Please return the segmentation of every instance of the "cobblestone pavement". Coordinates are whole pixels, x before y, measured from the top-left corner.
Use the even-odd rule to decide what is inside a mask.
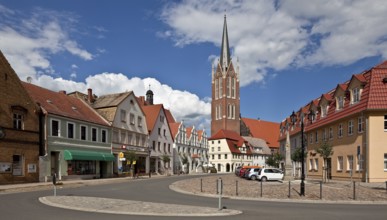
[[[213,175],[205,177],[179,181],[172,184],[170,188],[180,191],[186,191],[190,193],[199,195],[216,196],[217,194],[216,184],[218,179],[221,178],[223,183],[223,196],[228,197],[244,199],[260,199],[289,200],[317,202],[319,201],[324,202],[342,202],[351,203],[356,202],[383,203],[387,204],[387,196],[386,183],[373,183],[355,182],[355,192],[353,182],[347,181],[332,181],[322,184],[322,199],[320,199],[320,181],[316,180],[305,180],[305,197],[299,195],[300,187],[300,180],[295,180],[290,182],[290,199],[289,196],[289,181],[278,182],[280,181],[263,182],[245,179],[238,177],[233,174],[226,174],[224,175]]]

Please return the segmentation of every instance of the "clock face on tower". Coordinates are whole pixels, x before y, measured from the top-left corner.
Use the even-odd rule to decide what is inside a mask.
[[[1,126],[0,128],[0,139],[4,138],[5,136],[5,131]]]

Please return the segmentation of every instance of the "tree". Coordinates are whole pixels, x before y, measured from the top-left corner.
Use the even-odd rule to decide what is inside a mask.
[[[189,160],[188,162],[188,158],[184,153],[180,155],[181,157],[181,162],[183,165],[183,170],[185,166],[187,163],[188,165]],[[187,172],[185,170],[182,171]]]
[[[326,142],[323,142],[316,150],[317,153],[323,158],[325,166],[327,165],[327,159],[331,156],[333,155],[333,146],[330,144]],[[327,179],[327,167],[324,167],[323,177],[324,181],[325,183]]]
[[[269,156],[266,160],[266,164],[273,167],[279,168],[279,165],[280,163],[284,158],[281,154],[277,152],[278,153],[275,153]]]
[[[295,162],[302,162],[302,151],[301,147],[297,147],[294,152],[293,152],[291,156],[291,160]],[[304,152],[304,158],[306,158],[307,154],[307,152]]]
[[[168,170],[167,166],[166,166],[171,160],[170,156],[165,154],[160,157],[164,164],[164,169],[167,170]]]
[[[129,152],[125,153],[125,157],[127,161],[127,164],[130,164],[130,173],[132,177],[133,175],[133,162],[135,161],[136,157],[136,155],[134,151],[127,151]]]

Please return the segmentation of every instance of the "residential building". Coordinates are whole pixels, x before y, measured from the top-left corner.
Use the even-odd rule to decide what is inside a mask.
[[[112,128],[112,141],[111,143],[112,151],[115,157],[113,168],[114,175],[129,175],[132,171],[136,174],[145,174],[147,167],[148,150],[149,150],[148,130],[145,115],[136,97],[132,91],[128,92],[111,94],[96,97],[92,95],[92,91],[90,88],[87,96],[92,107],[109,122]]]
[[[112,177],[113,163],[114,158],[111,151],[110,124],[83,100],[73,97],[67,95],[65,91],[56,92],[28,83],[23,83],[23,85],[33,99],[40,107],[43,114],[42,120],[43,144],[44,142],[43,154],[40,158],[40,181],[50,181],[53,174],[55,174],[59,180],[74,179],[80,179],[103,178]]]
[[[368,182],[385,182],[387,178],[387,138],[387,61],[386,61],[359,74],[353,75],[351,79],[345,83],[339,84],[334,89],[314,100],[300,110],[297,114],[299,119],[301,116],[301,110],[305,115],[309,114],[313,117],[304,117],[305,131],[305,139],[307,142],[307,157],[305,161],[306,173],[309,178],[315,178],[322,179],[325,175],[328,179],[343,180],[350,180]],[[333,146],[333,153],[326,161],[315,151],[323,144],[328,144]],[[286,129],[281,130],[280,141],[283,142],[284,136]],[[291,135],[298,135],[299,132],[290,132]],[[299,131],[300,123],[295,125]]]
[[[39,151],[41,146],[39,131],[39,127],[40,123],[39,118],[41,114],[39,107],[35,103],[24,88],[19,78],[0,50],[0,140],[0,184],[24,183],[31,182],[35,182],[39,181],[39,156],[43,153]]]
[[[150,168],[152,173],[160,173],[169,174],[173,172],[172,165],[173,167],[173,139],[168,122],[166,116],[165,110],[162,104],[150,104],[141,106],[145,114],[149,136],[150,152]]]

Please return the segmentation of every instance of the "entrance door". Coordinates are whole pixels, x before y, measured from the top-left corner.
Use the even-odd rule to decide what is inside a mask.
[[[332,172],[331,167],[332,169],[331,162],[331,158],[327,158],[327,177],[328,179],[332,179]]]

